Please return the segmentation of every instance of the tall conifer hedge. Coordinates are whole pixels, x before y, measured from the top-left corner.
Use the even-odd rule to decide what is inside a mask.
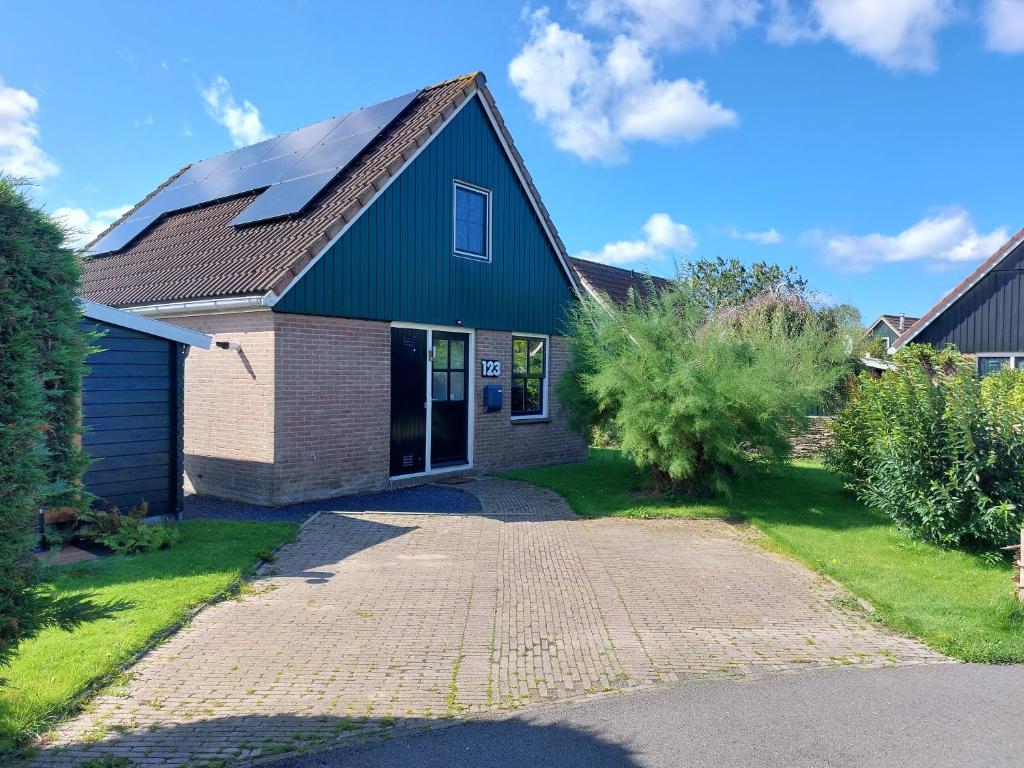
[[[82,316],[75,300],[80,274],[75,252],[62,246],[65,234],[60,224],[30,203],[17,182],[0,177],[0,663],[11,652],[18,639],[32,632],[42,618],[36,587],[37,572],[30,552],[39,508],[83,505],[86,501],[75,488],[86,465],[76,439],[80,429],[80,391],[88,340],[77,328]]]

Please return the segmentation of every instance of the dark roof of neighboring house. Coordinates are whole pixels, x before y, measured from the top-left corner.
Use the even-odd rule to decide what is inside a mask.
[[[1011,253],[1024,242],[1024,228],[1015,234],[975,270],[943,297],[940,301],[898,338],[893,343],[893,347],[898,349],[908,343],[934,320],[978,283],[983,278],[993,270]]]
[[[875,328],[880,322],[885,324],[895,333],[900,334],[908,330],[915,323],[920,319],[920,318],[903,315],[881,314],[875,322],[871,324],[870,329]]]
[[[645,273],[629,270],[578,258],[571,257],[572,266],[581,282],[592,294],[604,294],[621,306],[625,304],[631,289],[640,297],[647,298],[652,282],[656,291],[663,290],[672,285],[672,281],[661,277],[651,276]]]
[[[482,73],[472,73],[425,88],[389,126],[330,183],[313,203],[297,215],[240,227],[229,224],[262,190],[168,214],[118,252],[85,259],[81,294],[88,299],[116,306],[132,306],[207,299],[261,295],[272,292],[278,296],[371,202],[374,197],[438,131],[461,104],[478,92],[497,123],[499,133],[521,175],[570,281],[575,283],[563,245],[488,90]],[[181,169],[98,237],[95,242],[128,217],[185,170]]]

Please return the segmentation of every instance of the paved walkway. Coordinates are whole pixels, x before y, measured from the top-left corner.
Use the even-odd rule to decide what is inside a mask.
[[[480,499],[481,512],[431,514],[356,512],[321,514],[306,524],[297,542],[279,552],[275,575],[256,581],[244,599],[215,604],[137,664],[124,688],[101,696],[86,714],[60,728],[38,763],[71,767],[103,754],[122,755],[138,765],[199,765],[284,752],[340,737],[361,739],[383,732],[429,728],[445,716],[462,716],[651,685],[693,676],[711,680],[846,664],[872,668],[943,660],[916,640],[892,634],[852,611],[834,586],[791,561],[758,548],[744,530],[719,521],[578,519],[558,495],[526,484],[486,478],[462,487]]]

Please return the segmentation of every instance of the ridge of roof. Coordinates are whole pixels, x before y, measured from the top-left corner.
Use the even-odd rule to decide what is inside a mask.
[[[1019,246],[1024,244],[1024,227],[1011,237],[987,259],[945,295],[915,323],[893,342],[892,349],[898,349],[907,344],[947,309],[961,298]]]
[[[869,332],[880,323],[887,325],[890,329],[898,334],[902,333],[908,330],[914,324],[921,318],[903,314],[882,313],[871,323],[867,327]],[[900,318],[902,317],[904,327],[900,329]]]

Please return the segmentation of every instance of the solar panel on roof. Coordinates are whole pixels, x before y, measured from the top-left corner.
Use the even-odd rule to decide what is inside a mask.
[[[141,211],[120,224],[114,229],[108,233],[91,249],[90,253],[101,253],[115,251],[122,248],[155,221],[155,217],[150,215],[140,215]]]
[[[312,148],[302,157],[298,159],[288,171],[286,178],[297,178],[326,170],[343,168],[376,136],[376,131],[369,131],[348,136],[332,141],[319,144]]]
[[[280,217],[300,212],[324,187],[337,173],[336,169],[329,171],[289,180],[273,185],[251,203],[230,223],[237,226]]]
[[[274,148],[267,158],[288,154],[308,148],[323,140],[343,122],[348,115],[346,114],[318,122],[283,135],[280,142]]]
[[[99,254],[120,250],[163,215],[260,189],[265,189],[231,224],[242,225],[298,213],[390,124],[418,95],[418,91],[313,124],[259,143],[195,163],[170,183],[128,219],[120,223],[90,249],[90,253]]]

